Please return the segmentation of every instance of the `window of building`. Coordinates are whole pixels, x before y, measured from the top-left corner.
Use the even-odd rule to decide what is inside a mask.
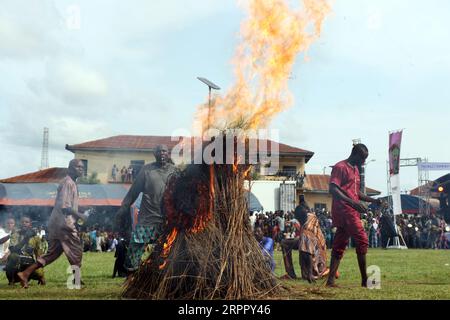
[[[297,172],[297,167],[295,166],[283,166],[282,173],[283,176],[295,176]]]
[[[305,201],[305,197],[304,194],[300,194],[299,197],[299,204],[303,204],[307,201]]]
[[[82,163],[83,163],[84,167],[83,177],[87,177],[88,167],[88,160],[84,159],[81,159]]]
[[[323,203],[315,203],[314,206],[315,211],[322,211],[324,209],[326,212],[327,210],[327,205]]]

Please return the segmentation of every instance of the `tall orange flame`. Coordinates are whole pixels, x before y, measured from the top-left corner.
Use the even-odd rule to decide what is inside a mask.
[[[234,59],[236,83],[224,97],[216,96],[213,102],[213,111],[211,117],[212,127],[221,129],[226,128],[256,129],[268,126],[274,116],[292,105],[293,100],[288,89],[288,81],[295,59],[299,53],[306,52],[312,43],[320,36],[323,20],[330,11],[328,0],[301,0],[301,5],[299,9],[291,9],[286,0],[248,0],[248,19],[241,25],[241,43],[238,48]],[[202,107],[197,118],[198,122],[195,126],[205,122],[207,115],[207,108]]]
[[[203,124],[220,129],[256,129],[268,126],[274,116],[292,105],[293,100],[288,89],[288,80],[296,58],[301,52],[306,52],[312,43],[320,36],[323,20],[330,10],[327,0],[301,0],[301,9],[295,10],[289,7],[288,0],[248,0],[247,10],[249,17],[241,26],[241,43],[238,48],[234,60],[236,82],[224,97],[216,96],[212,102],[212,113],[208,112],[208,103],[200,109],[194,125],[200,132],[204,132]],[[193,233],[202,232],[213,215],[215,193],[214,184],[214,166],[210,165],[210,173],[209,190],[208,194],[198,193],[202,197],[209,197],[202,204],[192,225],[187,231]],[[178,233],[178,228],[174,228],[165,241],[162,254],[164,261],[160,266],[160,270],[166,266],[169,253]],[[233,173],[237,173],[243,159],[238,158],[233,165]],[[249,174],[251,167],[244,171],[244,177]],[[173,219],[176,220],[176,211],[172,207]],[[167,204],[169,208],[172,197],[168,196]]]

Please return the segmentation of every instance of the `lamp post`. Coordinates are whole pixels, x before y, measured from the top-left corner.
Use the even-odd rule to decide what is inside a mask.
[[[211,95],[212,89],[216,90],[220,90],[221,88],[209,80],[205,78],[201,77],[197,77],[198,81],[199,80],[208,86],[209,90],[208,110],[208,118],[207,125],[209,130],[211,124],[211,122],[210,124],[211,109]]]

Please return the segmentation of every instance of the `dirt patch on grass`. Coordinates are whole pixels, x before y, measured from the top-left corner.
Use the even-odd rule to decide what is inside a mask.
[[[292,280],[288,281],[284,281],[281,285],[282,289],[280,294],[278,295],[277,299],[284,300],[313,300],[332,299],[336,296],[330,289],[326,288],[324,283],[318,281],[316,284],[310,285],[300,280]]]

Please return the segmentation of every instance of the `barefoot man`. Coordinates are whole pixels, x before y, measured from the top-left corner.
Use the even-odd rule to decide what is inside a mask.
[[[335,287],[335,276],[347,245],[351,236],[355,240],[357,257],[362,280],[362,286],[367,288],[366,256],[368,245],[368,239],[362,224],[359,213],[363,213],[367,210],[360,201],[371,202],[381,205],[381,200],[374,199],[364,194],[360,191],[360,173],[358,168],[363,165],[368,156],[368,150],[366,146],[362,144],[355,144],[349,158],[337,163],[333,168],[331,175],[329,189],[333,197],[332,206],[332,214],[333,226],[337,228],[332,249],[330,269],[327,286],[331,287]]]
[[[38,258],[36,263],[30,265],[27,269],[17,274],[24,288],[28,288],[28,278],[35,270],[45,266],[53,262],[64,252],[71,266],[81,267],[82,256],[83,250],[79,234],[75,224],[76,219],[87,220],[88,214],[84,214],[78,211],[78,189],[76,183],[76,179],[84,174],[84,166],[82,161],[78,159],[74,159],[69,162],[68,174],[62,181],[58,187],[55,205],[50,218],[48,226],[49,234],[49,246],[47,254]]]

